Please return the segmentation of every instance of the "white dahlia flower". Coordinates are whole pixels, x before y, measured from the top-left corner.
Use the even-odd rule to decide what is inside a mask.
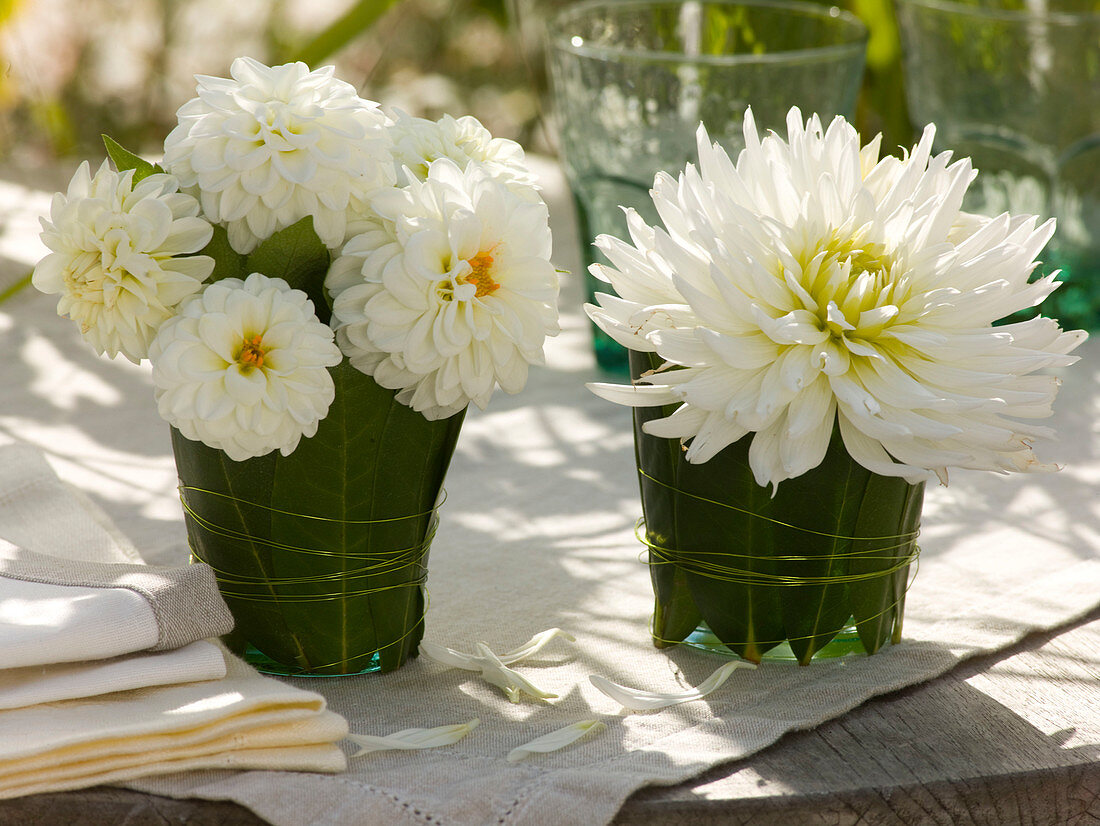
[[[210,224],[198,216],[200,206],[194,198],[178,192],[178,180],[166,174],[153,174],[133,185],[134,171],[116,173],[105,160],[93,178],[88,162],[81,163],[65,193],[54,194],[49,219],[43,218],[41,240],[52,251],[35,266],[32,282],[43,293],[60,295],[57,312],[79,323],[83,337],[101,354],[121,355],[136,363],[147,356],[149,345],[160,324],[173,315],[177,304],[198,290],[215,265],[212,257],[192,255],[205,247],[213,234]]]
[[[686,460],[700,464],[751,432],[750,461],[758,485],[779,484],[820,464],[836,423],[849,455],[872,472],[917,481],[935,474],[946,484],[948,466],[1002,471],[1048,469],[1036,461],[1030,443],[1049,429],[1018,421],[1049,416],[1059,379],[1035,371],[1077,360],[1066,355],[1086,337],[1044,317],[993,327],[992,322],[1039,303],[1057,286],[1053,275],[1028,282],[1037,256],[1053,233],[1053,221],[1037,226],[1032,216],[981,217],[959,212],[964,193],[974,176],[969,159],[951,163],[950,152],[931,157],[932,128],[906,158],[878,157],[879,139],[861,149],[856,131],[839,117],[825,131],[815,115],[805,125],[796,108],[787,115],[787,141],[773,134],[761,140],[750,112],[743,127],[746,146],[735,163],[699,129],[699,169],[689,165],[677,180],[659,174],[651,194],[665,228],[647,226],[634,212],[628,212],[631,243],[604,236],[596,242],[613,266],[593,266],[593,273],[612,284],[621,297],[603,295],[587,310],[596,323],[627,348],[656,353],[664,365],[632,386],[592,385],[596,394],[633,406],[679,405],[672,415],[646,424],[646,432],[687,443]]]
[[[370,203],[375,217],[367,221],[365,231],[351,239],[333,263],[325,283],[334,300],[333,323],[341,349],[348,355],[352,364],[386,388],[400,390],[397,399],[433,420],[450,416],[472,401],[484,408],[497,383],[508,393],[517,393],[526,383],[529,363],[542,363],[544,338],[558,332],[556,301],[558,286],[556,271],[550,263],[551,240],[545,204],[521,200],[477,163],[462,169],[448,158],[432,161],[426,180],[377,193]]]
[[[335,396],[334,383],[327,369],[342,360],[331,330],[316,318],[312,302],[300,290],[292,289],[284,280],[253,273],[244,280],[227,278],[213,283],[180,306],[179,314],[164,324],[151,346],[152,373],[159,414],[187,438],[221,450],[236,462],[278,450],[288,456],[297,446],[302,436],[313,436]]]
[[[332,249],[344,243],[348,215],[359,213],[370,190],[395,183],[385,116],[374,103],[360,98],[352,86],[333,77],[333,66],[311,71],[300,62],[270,68],[246,56],[232,61],[232,80],[196,75],[198,96],[178,109],[178,126],[166,137],[164,167],[180,179],[182,187],[197,189],[204,213],[212,222],[226,224],[231,245],[240,253],[250,252],[262,239],[310,215],[319,238]]]
[[[389,130],[394,142],[395,173],[400,181],[403,168],[407,169],[420,180],[425,180],[431,163],[440,158],[449,158],[464,170],[471,161],[483,166],[489,174],[526,200],[535,200],[540,197],[534,176],[526,166],[524,153],[521,145],[509,139],[495,138],[475,117],[467,116],[456,119],[448,114],[438,121],[412,117],[399,112]]]

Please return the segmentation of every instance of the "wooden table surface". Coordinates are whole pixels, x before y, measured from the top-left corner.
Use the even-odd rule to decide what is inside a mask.
[[[1012,649],[966,662],[937,680],[872,700],[855,710],[814,730],[794,733],[751,758],[714,769],[694,781],[672,787],[644,789],[629,799],[614,822],[618,826],[870,826],[940,824],[1071,826],[1100,823],[1100,614],[1099,610],[1082,622],[1049,634],[1034,635]],[[110,787],[0,801],[0,826],[82,826],[187,824],[191,826],[250,826],[267,822],[234,803],[169,799]]]

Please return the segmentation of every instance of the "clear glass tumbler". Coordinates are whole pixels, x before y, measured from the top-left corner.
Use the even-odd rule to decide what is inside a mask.
[[[970,156],[980,173],[963,208],[990,216],[1007,211],[1057,217],[1058,231],[1043,256],[1045,271],[1061,269],[1064,284],[1044,305],[1044,312],[1059,318],[1064,326],[1100,330],[1100,6],[1093,0],[898,0],[911,114],[916,124],[936,123],[938,148],[953,150],[957,157]]]
[[[853,113],[863,73],[867,30],[857,18],[839,9],[788,0],[596,0],[567,8],[548,22],[548,58],[560,151],[576,207],[585,263],[599,260],[591,241],[602,232],[625,237],[626,226],[620,206],[634,207],[650,222],[657,220],[648,194],[657,171],[675,173],[695,159],[695,133],[700,121],[731,153],[742,149],[741,126],[745,110],[750,106],[760,128],[784,130],[787,109],[797,104],[805,115],[817,111],[824,119]],[[594,330],[597,362],[606,370],[627,373],[626,352],[599,330]],[[611,288],[587,275],[589,294]]]

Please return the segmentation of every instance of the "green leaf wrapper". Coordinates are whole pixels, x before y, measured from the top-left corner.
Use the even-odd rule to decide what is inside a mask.
[[[344,674],[365,670],[373,664],[381,671],[394,670],[415,653],[423,632],[424,598],[428,546],[436,521],[434,510],[465,413],[431,423],[346,362],[333,369],[337,397],[314,437],[302,440],[289,457],[276,453],[235,463],[221,452],[173,433],[173,444],[181,483],[197,490],[183,491],[196,515],[187,513],[188,536],[196,557],[212,564],[237,623],[236,636],[292,672]]]
[[[786,641],[798,662],[805,665],[854,620],[863,649],[873,654],[887,641],[900,639],[901,615],[920,514],[923,486],[870,472],[850,458],[837,431],[821,464],[803,475],[780,483],[775,493],[756,484],[748,460],[751,433],[703,464],[689,464],[678,441],[650,436],[641,429],[646,422],[672,414],[675,406],[634,409],[635,445],[655,599],[653,634],[655,645],[663,647],[682,642],[704,624],[729,650],[756,663],[770,650]],[[635,378],[661,364],[657,354],[630,352],[631,372]]]
[[[465,412],[434,422],[396,400],[396,391],[386,390],[344,360],[331,370],[336,396],[313,438],[303,438],[289,456],[276,451],[237,463],[218,450],[171,432],[189,539],[195,557],[212,565],[237,624],[231,643],[264,669],[283,673],[342,674],[395,669],[416,653],[423,631],[428,548],[438,520],[435,512]],[[323,321],[329,315],[322,288],[330,257],[307,218],[269,237],[246,258],[231,250],[224,230],[218,227],[206,251],[218,261],[213,278],[244,277],[253,272],[280,278],[308,294]]]

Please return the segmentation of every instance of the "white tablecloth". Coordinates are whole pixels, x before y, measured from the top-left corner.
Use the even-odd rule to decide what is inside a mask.
[[[496,395],[487,413],[470,412],[448,480],[449,496],[431,555],[427,638],[469,651],[481,639],[500,652],[553,625],[576,634],[576,646],[557,644],[525,675],[563,698],[555,704],[513,704],[470,672],[448,670],[423,658],[390,675],[300,682],[326,695],[332,708],[348,717],[352,730],[372,735],[481,718],[481,726],[454,748],[359,757],[341,777],[267,772],[202,772],[143,782],[140,788],[171,795],[235,799],[276,824],[596,824],[609,821],[630,792],[646,784],[671,784],[759,750],[789,730],[810,727],[878,694],[934,677],[968,656],[1006,646],[1032,631],[1068,623],[1100,604],[1100,342],[1085,344],[1082,362],[1067,370],[1054,421],[1061,442],[1040,446],[1041,456],[1067,465],[1059,474],[1013,477],[955,472],[951,486],[927,491],[920,571],[907,599],[905,642],[870,658],[849,658],[802,668],[775,663],[735,672],[724,688],[704,700],[657,713],[618,717],[618,706],[587,683],[589,673],[660,691],[698,684],[718,663],[712,656],[690,650],[656,651],[648,641],[651,589],[632,529],[639,510],[628,411],[593,398],[582,385],[598,377],[580,304],[579,274],[564,278],[562,334],[548,348],[548,367],[532,370],[529,386],[520,396]],[[147,368],[98,358],[79,341],[71,324],[54,316],[53,299],[27,292],[0,307],[0,387],[0,441],[21,440],[43,448],[62,477],[86,492],[125,530],[150,563],[178,563],[187,554],[167,429],[155,414]],[[8,212],[0,246],[0,288],[38,255],[30,216],[48,202],[43,195],[0,187],[0,213]],[[609,730],[572,748],[512,765],[505,758],[510,748],[566,724],[593,717],[606,721]],[[579,271],[561,180],[552,164],[541,163],[557,234],[557,266]]]

